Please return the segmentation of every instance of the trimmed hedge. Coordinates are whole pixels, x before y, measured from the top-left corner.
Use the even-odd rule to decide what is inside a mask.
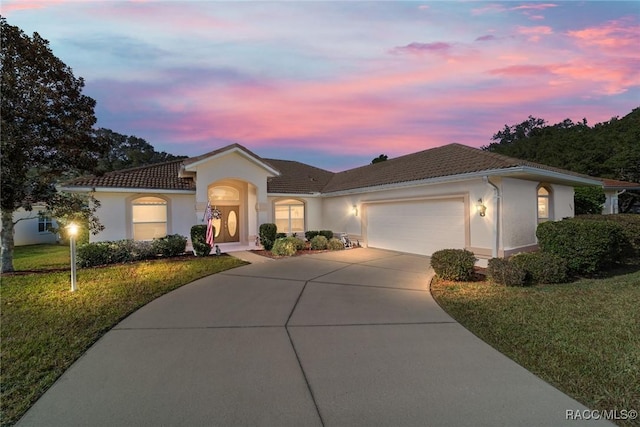
[[[277,228],[276,224],[270,223],[265,223],[260,225],[259,234],[260,240],[265,250],[272,250],[277,234]]]
[[[526,283],[526,279],[527,273],[522,267],[508,259],[502,258],[493,258],[488,261],[487,274],[488,279],[498,284],[509,286],[524,286]]]
[[[438,276],[445,280],[464,281],[471,279],[474,269],[474,265],[477,260],[472,252],[461,249],[445,249],[434,252],[431,257],[431,265]]]
[[[327,246],[329,250],[344,250],[345,246],[343,242],[339,239],[335,238],[331,238],[330,240],[329,238],[328,244]]]
[[[212,246],[206,243],[206,237],[207,225],[195,225],[191,227],[190,233],[191,235],[192,246],[196,256],[202,257],[211,255]],[[215,235],[215,226],[213,231]]]
[[[610,221],[588,221],[571,218],[556,222],[546,222],[539,224],[536,233],[541,251],[559,256],[566,260],[569,273],[581,275],[586,274],[592,274],[610,267],[628,254],[630,244],[621,225]]]
[[[271,250],[272,253],[277,256],[292,256],[296,254],[297,250],[297,246],[294,240],[298,240],[296,238],[288,237],[282,237],[277,239],[276,239]]]
[[[82,268],[118,263],[122,263],[138,261],[155,258],[156,254],[152,242],[142,241],[127,240],[97,242],[80,245],[77,249],[77,265]]]
[[[309,241],[311,241],[314,237],[319,235],[324,236],[328,240],[332,239],[334,235],[333,231],[329,230],[311,230],[305,232],[305,238]]]
[[[174,235],[169,235],[162,238],[158,238],[153,240],[153,248],[155,253],[160,255],[164,257],[172,257],[180,255],[184,253],[186,249],[187,242],[187,238],[181,235],[177,234],[172,234]]]
[[[630,258],[636,258],[640,257],[640,215],[636,214],[613,214],[611,215],[581,215],[573,218],[578,221],[609,221],[621,225],[622,230],[628,241],[628,245],[625,255]]]
[[[328,240],[325,236],[321,235],[317,235],[311,239],[310,245],[311,249],[316,250],[323,250],[327,249],[328,244]]]
[[[557,255],[543,252],[532,252],[530,253],[522,253],[515,255],[510,258],[510,262],[519,267],[526,272],[526,282],[530,284],[541,284],[566,283],[568,280],[568,270],[566,260]]]

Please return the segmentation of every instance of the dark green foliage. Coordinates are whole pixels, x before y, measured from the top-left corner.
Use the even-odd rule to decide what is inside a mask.
[[[282,237],[276,239],[271,250],[274,255],[281,256],[291,256],[295,255],[300,246],[299,240],[295,237]],[[304,245],[304,242],[301,243]]]
[[[387,159],[388,161],[388,156],[384,154],[382,154],[372,160],[371,164],[374,164],[386,161]]]
[[[544,120],[531,117],[526,121],[517,125],[509,126],[494,135],[490,144],[483,148],[492,152],[562,168],[596,177],[609,178],[633,182],[640,182],[640,145],[638,141],[640,134],[640,108],[636,108],[623,118],[614,117],[609,121],[591,126],[587,125],[586,119],[581,122],[575,123],[568,119],[554,125],[547,125]]]
[[[185,252],[187,242],[187,238],[181,235],[177,234],[169,235],[162,238],[154,239],[153,244],[154,252],[164,257],[172,257],[180,255]]]
[[[510,262],[519,267],[526,272],[526,282],[530,284],[541,284],[566,283],[568,280],[568,275],[567,262],[560,256],[548,253],[539,252],[523,253],[510,257]]]
[[[287,237],[287,234],[285,233],[277,233],[276,235],[276,239],[283,238]]]
[[[95,170],[98,174],[111,171],[177,160],[185,157],[183,156],[176,156],[163,152],[158,152],[148,143],[144,139],[133,136],[128,136],[117,133],[109,129],[102,128],[95,130],[95,138],[100,145],[108,148],[108,152],[98,160],[98,165]]]
[[[316,250],[323,250],[327,249],[328,241],[328,240],[325,236],[321,235],[317,235],[311,239],[310,244],[311,249]]]
[[[495,283],[507,286],[524,286],[526,283],[526,271],[516,263],[504,258],[493,258],[488,261],[487,274],[488,279]]]
[[[305,237],[307,241],[309,241],[319,234],[320,232],[316,230],[310,230],[305,232]]]
[[[192,226],[190,232],[193,249],[197,257],[198,256],[206,256],[210,255],[212,248],[206,241],[206,237],[207,225],[196,225]],[[215,228],[214,231],[215,234]]]
[[[320,230],[319,233],[319,235],[323,236],[328,240],[330,240],[334,235],[333,231],[329,230]]]
[[[620,225],[627,240],[626,246],[625,257],[630,258],[640,258],[640,215],[634,214],[626,214],[600,215],[582,215],[575,218],[575,220],[590,221],[609,221]]]
[[[594,214],[601,214],[603,205],[607,200],[602,187],[575,187],[574,199],[575,207],[575,215]]]
[[[443,249],[433,253],[431,257],[431,265],[438,276],[446,280],[463,281],[470,280],[472,276],[476,259],[473,253],[469,251],[461,249]]]
[[[547,253],[558,255],[566,260],[570,274],[585,275],[593,274],[610,267],[624,257],[628,250],[629,244],[621,225],[610,221],[587,221],[576,219],[566,219],[561,221],[541,223],[538,227],[536,233],[541,251]]]
[[[327,248],[330,250],[344,250],[345,248],[344,243],[339,239],[335,238],[331,238],[328,242]]]
[[[155,258],[156,254],[152,243],[144,241],[137,241],[126,239],[124,240],[89,243],[81,245],[77,248],[77,260],[78,266],[82,268],[110,264],[131,262]]]
[[[277,233],[277,228],[276,224],[270,223],[265,223],[260,225],[259,234],[260,240],[265,250],[271,250],[276,239]]]

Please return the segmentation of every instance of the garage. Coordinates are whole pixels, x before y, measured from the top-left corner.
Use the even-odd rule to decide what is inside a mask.
[[[465,248],[466,222],[464,198],[455,198],[376,203],[366,204],[367,225],[366,229],[367,243],[369,247],[426,255],[430,255],[435,251],[447,248]]]

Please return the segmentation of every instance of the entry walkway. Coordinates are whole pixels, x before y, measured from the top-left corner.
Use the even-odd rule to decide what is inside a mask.
[[[587,409],[477,339],[440,309],[428,291],[428,258],[371,249],[356,249],[252,264],[202,279],[159,298],[128,317],[104,336],[53,385],[20,422],[20,426],[473,426],[553,426],[581,424],[564,418],[567,410]],[[589,425],[607,425],[590,421]]]

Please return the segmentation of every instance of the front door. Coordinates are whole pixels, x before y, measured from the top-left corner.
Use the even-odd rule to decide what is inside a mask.
[[[220,218],[212,220],[215,228],[215,243],[239,242],[239,206],[218,206],[214,208],[220,210]]]

